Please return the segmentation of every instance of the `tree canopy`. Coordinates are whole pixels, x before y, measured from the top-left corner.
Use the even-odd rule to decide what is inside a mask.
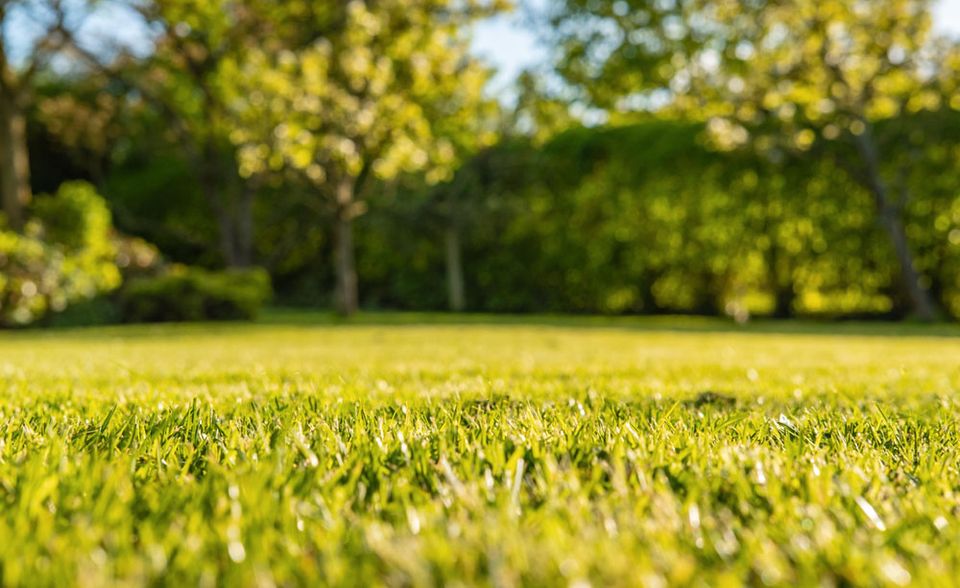
[[[139,238],[154,243],[166,286],[225,284],[200,269],[265,267],[282,302],[328,305],[347,315],[362,306],[524,311],[659,312],[910,316],[926,320],[957,312],[956,260],[960,237],[957,173],[960,44],[933,31],[930,0],[844,2],[805,0],[553,0],[543,4],[542,41],[553,65],[523,72],[507,95],[492,91],[493,69],[471,49],[476,24],[514,8],[506,0],[292,0],[127,0],[111,3],[140,40],[126,46],[108,30],[96,43],[83,36],[85,22],[107,4],[50,0],[0,1],[0,163],[7,250],[24,252],[43,240],[42,206],[33,206],[32,192],[54,192],[67,180],[89,180],[110,208],[112,247],[125,260]],[[42,265],[23,263],[18,283],[40,280]],[[27,45],[10,27],[31,21]]]

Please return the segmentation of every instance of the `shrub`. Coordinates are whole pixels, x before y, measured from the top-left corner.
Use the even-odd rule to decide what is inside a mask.
[[[116,262],[125,282],[135,277],[156,276],[164,269],[165,262],[157,247],[141,238],[114,232],[113,243],[116,250]]]
[[[44,196],[39,197],[32,207],[33,218],[41,223],[45,240],[58,244],[69,251],[84,251],[101,255],[114,255],[114,248],[110,238],[112,221],[110,212],[104,199],[97,194],[93,186],[85,182],[76,181],[63,183],[54,197]]]
[[[140,238],[112,231],[111,240],[115,253],[115,260],[124,284],[135,277],[157,276],[164,268],[164,261],[156,247]],[[116,293],[111,292],[70,304],[65,310],[52,313],[44,321],[48,326],[61,327],[96,326],[122,323],[123,318]]]
[[[62,184],[55,196],[42,195],[37,198],[31,216],[22,233],[0,229],[0,324],[10,326],[25,325],[45,317],[50,311],[57,312],[76,302],[92,299],[119,286],[122,278],[115,262],[116,253],[111,237],[111,216],[106,203],[89,184],[82,182],[70,182]]]
[[[111,295],[102,295],[89,300],[80,301],[70,305],[63,311],[51,314],[44,322],[46,326],[55,327],[80,327],[114,325],[122,322],[122,317],[115,296]]]
[[[120,296],[123,319],[128,322],[157,322],[253,319],[272,293],[268,274],[263,269],[237,270],[215,272],[182,266],[174,266],[169,272],[161,276],[134,278],[125,286]]]

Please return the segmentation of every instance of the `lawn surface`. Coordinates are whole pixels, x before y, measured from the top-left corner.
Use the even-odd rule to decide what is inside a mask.
[[[743,328],[692,319],[596,319],[452,317],[371,315],[343,324],[318,315],[275,313],[261,324],[123,327],[0,334],[0,585],[106,585],[571,585],[951,585],[960,575],[960,329],[767,323]]]

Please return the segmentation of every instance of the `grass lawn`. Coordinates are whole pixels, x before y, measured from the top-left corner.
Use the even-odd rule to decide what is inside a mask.
[[[323,316],[287,312],[253,325],[148,326],[1,333],[0,341],[0,585],[343,585],[742,585],[950,585],[960,577],[960,328],[766,323],[739,329],[717,321],[686,319],[561,319],[369,315],[345,324]]]

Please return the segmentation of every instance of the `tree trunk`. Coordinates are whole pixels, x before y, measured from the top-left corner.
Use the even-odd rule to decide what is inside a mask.
[[[195,162],[203,195],[215,217],[218,231],[218,243],[224,265],[229,268],[239,267],[235,243],[235,216],[224,193],[225,184],[219,157],[215,146],[208,141],[203,147]]]
[[[891,201],[887,186],[881,176],[879,151],[869,123],[863,120],[865,131],[855,137],[855,143],[865,168],[864,184],[873,196],[880,224],[888,234],[898,265],[900,286],[907,296],[911,307],[911,314],[917,319],[923,321],[934,321],[938,315],[938,310],[929,292],[922,284],[922,277],[914,265],[914,257],[907,238],[900,212],[900,205]]]
[[[205,186],[204,190],[207,194],[207,198],[211,201],[213,208],[213,212],[217,218],[217,232],[219,233],[220,249],[220,254],[223,258],[223,264],[227,267],[237,267],[237,253],[234,244],[234,230],[233,216],[230,212],[230,207],[225,205],[222,200],[219,187]]]
[[[459,229],[454,222],[447,227],[445,236],[447,281],[448,291],[448,303],[451,311],[460,312],[465,309],[465,291],[462,258],[462,250]]]
[[[338,313],[343,316],[349,316],[355,314],[358,309],[358,282],[355,264],[353,233],[354,197],[354,187],[352,179],[345,179],[340,181],[336,188],[336,215],[334,233],[336,286],[334,294],[335,308]]]
[[[699,272],[697,278],[691,280],[690,287],[694,290],[693,303],[691,308],[691,312],[696,315],[703,316],[721,316],[724,310],[721,306],[717,295],[718,289],[714,287],[716,281],[710,274],[703,272]]]
[[[774,298],[773,318],[786,319],[793,317],[796,294],[791,273],[781,271],[781,261],[775,240],[775,231],[769,230],[768,235],[770,243],[767,253],[768,275]]]
[[[23,227],[23,208],[29,204],[32,196],[29,171],[29,155],[27,141],[26,119],[17,102],[16,97],[0,90],[0,197],[3,209],[9,224],[16,231]]]
[[[241,188],[235,217],[234,248],[234,260],[239,267],[250,267],[253,262],[253,251],[254,229],[253,207],[255,196],[255,187],[250,185],[250,181],[245,181]]]
[[[218,227],[220,249],[224,264],[228,268],[234,268],[239,266],[236,256],[236,252],[234,244],[234,221],[227,206],[217,206],[216,212]]]
[[[792,287],[779,284],[775,287],[774,294],[774,304],[773,318],[786,319],[792,318],[794,311],[794,305],[796,298],[795,292]]]
[[[913,257],[899,212],[893,207],[888,204],[879,206],[879,218],[881,225],[886,231],[891,240],[898,263],[900,272],[901,287],[905,290],[910,303],[913,316],[922,321],[932,321],[936,319],[938,312],[935,304],[928,290],[923,287],[921,280],[922,276],[916,269],[914,265]]]
[[[225,186],[221,185],[219,178],[215,173],[205,172],[203,186],[204,193],[214,213],[217,222],[220,250],[225,266],[229,268],[238,268],[251,267],[253,260],[253,234],[254,230],[253,207],[256,189],[246,183],[240,186],[237,199],[228,198],[224,191]]]
[[[640,306],[639,311],[645,315],[650,315],[659,314],[661,310],[656,298],[653,287],[659,278],[659,272],[653,271],[648,271],[643,273],[643,278],[638,285],[639,291]]]
[[[447,214],[444,238],[445,243],[446,271],[448,301],[448,309],[454,312],[462,312],[465,307],[465,290],[463,268],[461,237],[461,213],[459,205],[459,195],[453,191],[447,194]]]

